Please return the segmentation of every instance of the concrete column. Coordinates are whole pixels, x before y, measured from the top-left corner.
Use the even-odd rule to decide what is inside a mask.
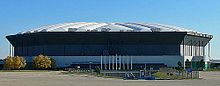
[[[130,57],[126,56],[127,64],[127,70],[129,70],[129,58]]]
[[[133,66],[132,61],[132,56],[130,56],[131,64],[130,62],[131,65],[131,69],[130,67],[131,71],[133,69],[132,66]]]
[[[118,65],[116,64],[118,64],[117,59],[118,58],[116,53],[115,60],[115,69],[117,70],[118,69]]]
[[[119,70],[121,70],[121,62],[122,64],[121,60],[121,56],[119,56],[119,63],[120,61],[119,66]]]
[[[123,55],[122,60],[123,66],[123,70],[125,70],[125,57]]]
[[[193,52],[192,54],[193,51],[192,48],[193,50],[192,46],[193,48],[192,41],[191,39],[191,46],[190,44],[191,47],[190,52],[191,50],[190,55],[191,56],[193,56]]]
[[[114,56],[112,56],[112,68],[114,71]]]
[[[203,50],[203,57],[205,57],[205,50],[206,50],[204,45]]]
[[[106,63],[107,61],[105,60],[107,60],[105,55],[104,57],[104,67],[106,71],[107,68]]]
[[[11,52],[12,54],[12,48],[10,43],[9,45],[9,56],[12,56]]]
[[[183,56],[185,56],[185,40],[183,38]]]
[[[12,44],[12,56],[14,56],[14,46]]]
[[[121,70],[121,56],[119,54],[118,58],[119,60],[118,63],[119,61],[119,66],[118,70]]]
[[[208,56],[210,60],[211,54],[211,45],[209,41],[208,46]]]
[[[102,69],[102,63],[103,65],[102,60],[102,55],[101,57],[101,63],[100,67],[101,65],[101,71]]]
[[[109,67],[108,67],[110,71],[111,69],[110,59],[111,61],[110,57],[112,56],[108,56]]]
[[[199,56],[201,56],[201,42],[199,40]]]

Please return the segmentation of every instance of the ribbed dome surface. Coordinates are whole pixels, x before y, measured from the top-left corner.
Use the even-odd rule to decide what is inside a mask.
[[[198,33],[203,34],[199,32],[197,32],[183,28],[178,27],[170,25],[167,25],[155,23],[111,23],[93,22],[74,22],[72,23],[66,23],[50,25],[37,28],[33,28],[35,29],[33,30],[22,32],[17,33],[20,34],[30,33],[45,32],[187,32]]]

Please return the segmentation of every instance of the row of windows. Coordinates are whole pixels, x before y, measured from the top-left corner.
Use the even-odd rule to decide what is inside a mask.
[[[22,56],[34,56],[39,54],[43,54],[51,56],[90,56],[109,55],[117,55],[115,54],[122,55],[179,55],[179,45],[46,45],[45,46],[41,46],[23,47],[15,47],[15,55]]]

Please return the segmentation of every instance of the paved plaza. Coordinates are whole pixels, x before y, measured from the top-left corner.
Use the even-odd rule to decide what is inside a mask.
[[[204,79],[186,80],[156,80],[152,81],[140,80],[124,80],[111,78],[107,78],[97,77],[85,75],[78,75],[62,74],[61,75],[59,71],[57,72],[54,71],[50,72],[0,72],[0,86],[220,86],[220,72],[201,72],[201,77]]]

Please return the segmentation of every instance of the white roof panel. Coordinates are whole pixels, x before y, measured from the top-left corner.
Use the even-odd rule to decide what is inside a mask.
[[[20,34],[30,33],[47,32],[72,32],[70,31],[79,32],[97,31],[99,32],[103,31],[114,32],[125,32],[129,31],[144,32],[186,32],[198,34],[202,35],[206,33],[203,33],[194,31],[179,27],[175,26],[162,24],[154,23],[115,23],[93,22],[74,22],[72,23],[66,23],[50,25],[45,26],[37,28],[36,28],[33,30],[22,32],[17,33]]]

